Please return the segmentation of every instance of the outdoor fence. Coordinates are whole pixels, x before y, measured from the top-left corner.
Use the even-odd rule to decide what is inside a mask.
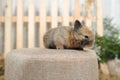
[[[16,3],[14,3],[15,0],[0,0],[0,47],[1,51],[0,53],[4,53],[5,57],[7,53],[13,49],[27,47],[25,48],[42,47],[43,49],[43,37],[44,33],[49,29],[47,28],[53,28],[59,26],[57,25],[68,26],[71,24],[69,23],[73,23],[75,19],[84,20],[87,26],[88,25],[91,29],[95,28],[94,29],[98,34],[102,36],[103,34],[103,25],[102,6],[102,0],[83,0],[86,2],[83,4],[82,5],[81,0],[71,0],[62,0],[62,4],[59,3],[60,0],[48,0],[50,1],[46,0],[17,0],[16,1]],[[26,13],[28,13],[28,15],[24,14],[26,12],[24,11],[25,5],[24,7],[25,2],[23,1],[27,1],[28,5],[28,8]],[[13,7],[12,9],[13,3],[15,4],[16,4],[15,13],[17,14],[13,15],[12,13]],[[39,3],[39,7],[37,9],[37,14],[36,11],[36,7],[35,9],[36,3],[36,1]],[[74,7],[72,11],[71,9],[71,5],[72,6]],[[93,24],[96,24],[96,27],[93,27]],[[73,1],[75,3],[72,3]],[[49,7],[48,5],[49,4]]]

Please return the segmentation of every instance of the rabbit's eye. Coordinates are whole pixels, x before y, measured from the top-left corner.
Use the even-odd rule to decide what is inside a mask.
[[[89,39],[89,36],[85,35],[84,37],[85,39]]]

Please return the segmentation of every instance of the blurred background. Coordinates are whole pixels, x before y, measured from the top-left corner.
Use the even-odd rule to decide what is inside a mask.
[[[4,80],[4,58],[7,54],[10,51],[17,48],[28,48],[39,47],[43,47],[42,41],[42,37],[43,35],[48,29],[53,28],[59,26],[73,26],[74,19],[78,19],[82,21],[85,21],[85,25],[89,27],[92,31],[93,30],[96,35],[95,38],[95,45],[93,49],[94,51],[95,49],[97,56],[98,54],[99,70],[99,79],[102,80],[120,80],[120,25],[120,9],[119,11],[120,5],[120,0],[0,0],[0,80]]]

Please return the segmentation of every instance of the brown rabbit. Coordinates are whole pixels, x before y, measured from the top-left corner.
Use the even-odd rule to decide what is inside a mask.
[[[46,48],[57,49],[78,49],[83,50],[84,47],[92,48],[94,44],[94,34],[88,27],[84,26],[82,26],[82,25],[77,19],[74,24],[74,28],[73,28],[69,26],[70,27],[59,27],[51,29],[47,32],[46,33],[44,36],[44,45]]]

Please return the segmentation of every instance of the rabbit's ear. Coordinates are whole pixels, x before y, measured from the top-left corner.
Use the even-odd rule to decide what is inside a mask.
[[[78,20],[76,20],[74,24],[74,31],[76,31],[82,27],[83,27],[80,21]]]

